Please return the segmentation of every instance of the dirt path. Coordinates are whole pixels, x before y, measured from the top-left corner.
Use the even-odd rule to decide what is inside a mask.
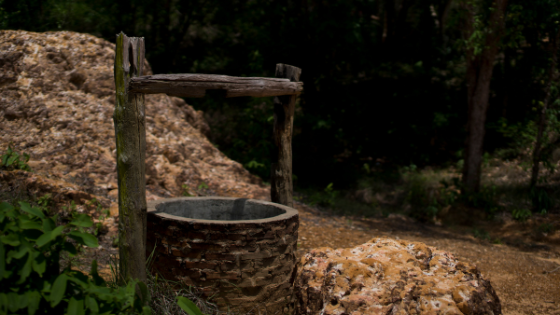
[[[324,246],[336,248],[356,246],[376,237],[403,239],[422,242],[453,253],[459,259],[475,263],[484,276],[490,279],[501,301],[504,314],[560,314],[560,244],[557,238],[548,236],[547,242],[533,242],[525,235],[527,230],[532,231],[529,223],[523,229],[508,221],[499,225],[494,224],[494,230],[490,232],[493,238],[500,237],[518,246],[494,244],[486,240],[481,240],[474,237],[471,229],[463,227],[448,228],[419,223],[407,217],[399,215],[391,215],[387,218],[379,219],[359,219],[325,215],[321,212],[300,204],[295,207],[300,211],[299,248],[298,253],[302,254],[310,249]],[[548,221],[560,222],[560,216],[549,215]],[[487,225],[487,231],[492,223],[481,223]],[[527,237],[523,242],[518,237]]]
[[[519,224],[512,220],[507,220],[498,224],[494,222],[482,222],[477,227],[490,231],[493,240],[500,238],[504,244],[494,244],[487,240],[474,238],[472,227],[444,227],[431,224],[423,224],[401,215],[391,215],[387,218],[359,219],[330,215],[302,204],[295,204],[300,213],[300,222],[298,252],[300,256],[312,248],[325,247],[339,248],[356,246],[376,237],[403,239],[422,242],[453,253],[459,259],[475,263],[485,277],[489,278],[501,301],[504,314],[512,315],[521,314],[560,314],[560,231],[553,233],[540,242],[534,241],[534,225],[540,222]],[[102,275],[107,279],[111,279],[111,271],[109,267],[109,256],[118,254],[118,250],[111,246],[111,240],[116,234],[116,227],[114,223],[109,223],[109,232],[101,237],[100,242],[101,248],[89,252],[88,257],[82,260],[81,269],[88,272],[91,259],[96,258],[100,265]],[[544,220],[560,228],[560,215],[550,215]]]

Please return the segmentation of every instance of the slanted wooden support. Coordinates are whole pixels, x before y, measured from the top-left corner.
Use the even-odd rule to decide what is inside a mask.
[[[113,117],[115,129],[117,158],[118,190],[119,222],[119,283],[133,279],[146,281],[146,223],[147,212],[145,178],[145,158],[146,144],[144,94],[128,93],[130,78],[139,76],[143,69],[145,51],[143,38],[128,37],[122,32],[117,35],[114,74],[116,89],[116,104]]]
[[[225,97],[238,97],[242,96],[263,97],[286,95],[293,95],[301,93],[303,89],[303,82],[292,82],[288,79],[276,78],[250,77],[235,77],[223,75],[195,74],[160,74],[131,78],[128,92],[150,94],[164,93],[174,96],[199,98],[205,96],[207,90],[225,90]]]
[[[271,172],[271,198],[272,202],[279,203],[293,208],[292,158],[292,148],[291,144],[293,129],[293,119],[296,99],[297,95],[284,95],[275,97],[274,102],[274,117],[273,136],[276,147],[275,161],[272,163]],[[293,66],[282,64],[277,64],[275,76],[279,78],[287,78],[293,82],[298,82],[301,74],[301,69]]]

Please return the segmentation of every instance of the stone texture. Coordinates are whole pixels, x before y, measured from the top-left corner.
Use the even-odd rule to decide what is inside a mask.
[[[183,282],[200,288],[206,297],[213,297],[212,301],[225,311],[229,309],[240,314],[284,314],[291,313],[296,261],[296,255],[299,223],[297,211],[293,210],[285,214],[274,217],[255,220],[234,221],[216,220],[200,220],[171,216],[162,216],[155,211],[156,203],[173,201],[173,199],[151,201],[148,205],[148,231],[147,244],[148,256],[154,250],[153,269],[167,279]],[[269,202],[261,201],[266,206],[274,205]],[[288,208],[281,205],[275,207]]]
[[[30,153],[31,158],[29,164],[36,173],[32,176],[27,174],[0,175],[0,188],[5,189],[22,180],[28,182],[35,192],[48,191],[47,187],[59,187],[47,184],[52,180],[64,182],[68,189],[77,191],[86,199],[93,195],[107,207],[116,201],[116,174],[114,125],[112,120],[115,98],[113,74],[114,44],[90,35],[71,32],[55,32],[37,33],[22,31],[1,30],[0,38],[0,152],[4,152],[12,141],[17,151]],[[191,195],[216,195],[263,199],[269,198],[269,193],[258,178],[253,176],[238,163],[229,159],[211,144],[205,135],[210,131],[201,112],[195,110],[181,99],[164,95],[146,95],[146,120],[147,146],[146,161],[147,195],[148,200],[182,195],[184,184]],[[63,190],[51,190],[52,193],[67,201]],[[151,74],[150,66],[145,63],[146,74]],[[72,200],[81,198],[73,196]]]
[[[450,253],[416,242],[409,242],[378,238],[356,247],[348,249],[321,248],[312,250],[301,258],[296,281],[296,314],[459,314],[501,314],[501,304],[489,280],[483,278],[475,266],[459,261]]]

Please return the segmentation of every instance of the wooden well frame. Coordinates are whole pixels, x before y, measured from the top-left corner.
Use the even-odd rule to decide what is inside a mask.
[[[296,97],[303,91],[303,83],[299,81],[302,69],[289,65],[277,64],[275,78],[253,77],[237,77],[221,75],[197,74],[166,74],[142,76],[145,54],[144,38],[128,37],[122,32],[117,35],[114,70],[116,93],[115,111],[113,116],[116,140],[118,185],[119,229],[119,280],[123,282],[132,279],[146,280],[146,220],[147,212],[145,173],[146,136],[145,131],[145,108],[144,95],[164,93],[171,96],[188,97],[204,97],[207,90],[222,90],[226,97],[237,97],[241,96],[264,97],[274,96],[274,114],[273,137],[276,148],[275,160],[271,168],[271,201],[277,203],[293,207],[292,158],[292,148],[293,120]]]

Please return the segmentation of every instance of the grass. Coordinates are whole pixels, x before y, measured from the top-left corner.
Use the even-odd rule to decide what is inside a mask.
[[[194,303],[200,310],[204,314],[211,315],[216,314],[225,314],[219,311],[218,307],[214,304],[202,298],[202,293],[195,288],[186,285],[180,282],[168,280],[156,274],[150,272],[153,256],[155,249],[146,262],[147,272],[147,279],[146,283],[151,298],[150,302],[150,306],[153,315],[190,315],[178,306],[177,297],[185,297]],[[110,286],[117,286],[117,271],[118,261],[111,259],[111,273],[113,278],[108,282]]]

